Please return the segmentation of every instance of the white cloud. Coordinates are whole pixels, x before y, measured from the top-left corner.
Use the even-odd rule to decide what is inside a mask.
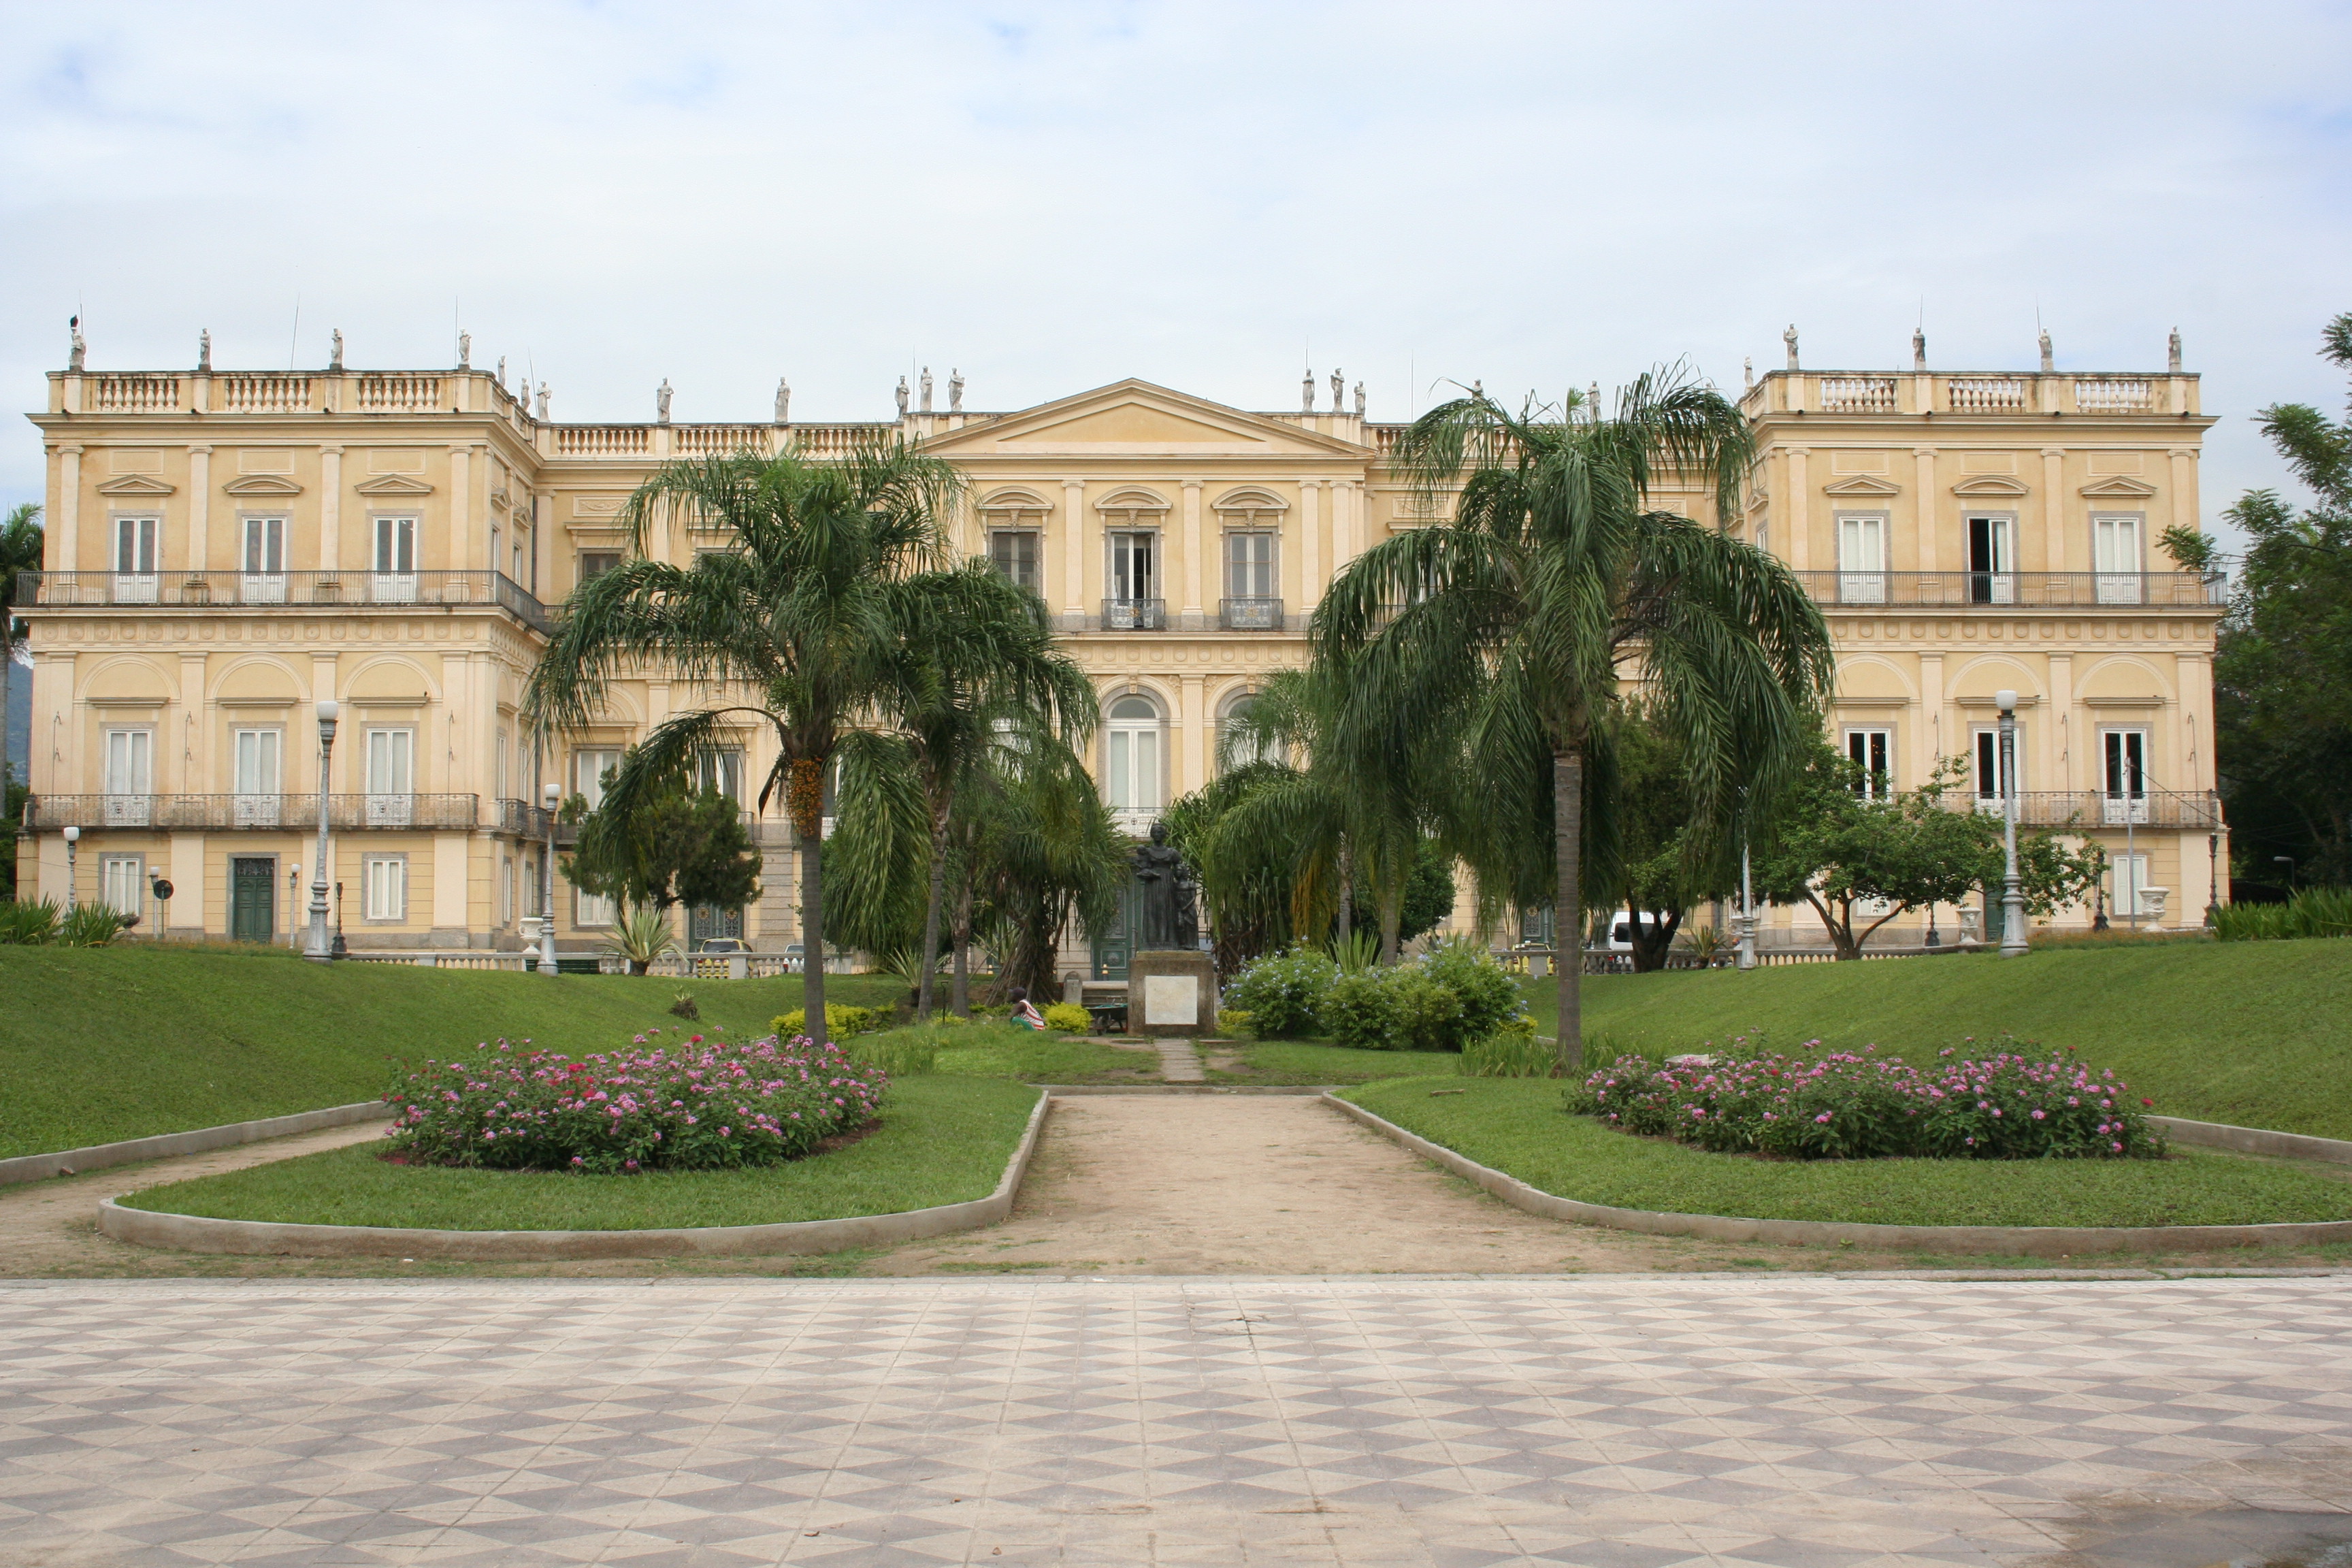
[[[205,325],[223,364],[322,363],[332,326],[361,364],[446,363],[457,318],[474,333],[477,362],[535,366],[562,417],[645,417],[666,375],[683,419],[759,416],[783,372],[806,418],[880,416],[898,374],[961,367],[976,407],[1012,407],[1134,374],[1252,407],[1290,406],[1303,358],[1368,382],[1376,417],[1405,416],[1439,377],[1555,390],[1683,355],[1735,384],[1744,353],[1770,365],[1793,319],[1811,364],[1897,364],[1923,307],[1934,363],[1987,368],[2032,364],[2037,308],[2071,367],[2153,368],[2177,322],[2219,426],[2205,469],[2207,513],[2279,472],[2244,416],[2277,397],[2337,403],[2341,381],[2311,354],[2319,323],[2345,308],[2347,17],[2317,6],[1888,6],[1274,5],[903,6],[514,4],[11,7],[0,20],[0,375],[29,408],[79,303],[98,366],[188,363]],[[38,494],[40,455],[28,426],[0,447],[0,497]]]

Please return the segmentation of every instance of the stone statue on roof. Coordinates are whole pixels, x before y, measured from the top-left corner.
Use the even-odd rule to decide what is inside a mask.
[[[1792,322],[1782,334],[1786,352],[1786,368],[1791,372],[1800,369],[1798,330]]]
[[[1356,416],[1360,419],[1366,413],[1366,393],[1364,384],[1360,379],[1355,384],[1354,390],[1355,410]]]
[[[201,374],[209,374],[212,369],[212,341],[208,328],[200,331],[199,355],[196,369]]]
[[[341,372],[345,366],[345,352],[343,336],[339,328],[333,330],[331,335],[331,357],[329,370]]]
[[[949,384],[949,412],[960,414],[962,410],[962,403],[965,382],[959,370],[952,367]]]
[[[79,314],[69,318],[69,359],[68,371],[79,372],[84,370],[87,344],[79,325]]]
[[[1302,381],[1302,413],[1311,414],[1314,408],[1315,390],[1315,379],[1310,366],[1305,373]]]
[[[896,403],[898,416],[903,420],[908,413],[910,393],[907,378],[902,374],[898,379],[895,391]]]
[[[541,421],[545,421],[549,418],[550,391],[548,384],[543,380],[539,383],[536,397],[536,417]]]
[[[2177,326],[2171,330],[2168,340],[2168,370],[2176,373],[2181,371],[2183,365],[2181,335]]]
[[[1328,378],[1332,395],[1331,413],[1338,414],[1342,412],[1342,402],[1344,391],[1344,375],[1340,369],[1336,366]]]
[[[458,334],[457,342],[458,354],[457,361],[457,367],[460,371],[470,369],[470,333],[461,330]]]
[[[673,393],[671,386],[665,377],[656,390],[657,422],[666,425],[671,421],[671,406]]]
[[[2054,371],[2054,360],[2053,340],[2045,327],[2039,332],[2040,367],[2042,373],[2051,373]]]
[[[920,390],[919,411],[927,415],[933,411],[933,395],[934,384],[931,373],[927,365],[921,369],[919,386]]]
[[[787,378],[780,377],[774,399],[773,422],[780,426],[789,424],[789,407],[791,390]]]
[[[1926,342],[1923,326],[1915,330],[1912,342],[1915,371],[1924,371],[1927,368]]]

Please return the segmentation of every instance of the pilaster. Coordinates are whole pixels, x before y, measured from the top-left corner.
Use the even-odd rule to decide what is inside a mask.
[[[343,447],[330,444],[320,447],[320,482],[319,568],[323,571],[340,570],[341,504],[342,493],[341,464]]]
[[[1063,479],[1065,530],[1065,630],[1079,630],[1087,625],[1085,558],[1084,480],[1076,479]]]
[[[53,521],[57,547],[44,552],[50,568],[64,571],[80,570],[79,548],[79,520],[81,488],[80,464],[83,447],[76,443],[58,446],[58,492],[47,515]]]
[[[210,567],[208,531],[211,490],[209,466],[212,446],[193,443],[188,448],[190,496],[188,519],[187,569],[201,572]]]
[[[1936,448],[1924,447],[1914,448],[1918,570],[1931,572],[1943,570],[1943,546],[1940,524],[1941,499],[1936,483]]]
[[[1301,481],[1300,529],[1302,555],[1299,602],[1304,605],[1318,602],[1326,584],[1322,563],[1323,528],[1322,503],[1323,480],[1309,479]]]
[[[1182,480],[1182,525],[1184,532],[1184,597],[1179,626],[1185,630],[1200,630],[1206,625],[1202,592],[1202,538],[1201,507],[1202,480],[1195,479]]]
[[[2028,556],[2021,563],[2026,570],[2063,571],[2089,568],[2088,539],[2075,540],[2068,528],[2068,510],[2063,489],[2063,448],[2047,447],[2042,449],[2042,527],[2039,533],[2046,559],[2038,564]],[[2080,568],[2074,565],[2079,555]]]
[[[1792,571],[1803,571],[1809,568],[1811,534],[1811,495],[1809,477],[1809,447],[1793,447],[1787,448],[1789,502],[1787,514],[1789,536],[1785,543],[1786,558]]]

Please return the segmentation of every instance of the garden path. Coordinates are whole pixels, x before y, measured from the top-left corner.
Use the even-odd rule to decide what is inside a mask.
[[[1349,1121],[1309,1095],[1110,1095],[1058,1098],[1011,1220],[991,1229],[903,1247],[868,1266],[870,1273],[911,1274],[1012,1268],[1092,1274],[1214,1274],[1511,1273],[1644,1269],[1673,1266],[1695,1255],[1688,1242],[1561,1225],[1509,1207]]]

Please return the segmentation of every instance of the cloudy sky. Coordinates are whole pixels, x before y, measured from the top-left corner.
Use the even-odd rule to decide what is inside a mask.
[[[2028,368],[2042,321],[2065,369],[2156,369],[2177,323],[2212,414],[2206,512],[2279,474],[2247,416],[2281,397],[2340,405],[2343,380],[2313,356],[2321,321],[2351,305],[2352,9],[2323,5],[1307,4],[668,4],[55,5],[4,0],[0,16],[0,380],[30,409],[79,309],[95,368],[187,365],[206,326],[223,367],[321,364],[338,326],[358,366],[446,365],[462,323],[481,365],[504,358],[551,384],[557,418],[646,418],[666,375],[682,420],[763,417],[782,373],[803,419],[882,417],[899,374],[961,368],[974,408],[1012,408],[1133,374],[1251,408],[1294,407],[1302,366],[1365,381],[1375,418],[1406,418],[1446,380],[1554,392],[1683,356],[1735,387],[1744,356],[1777,364],[1782,327],[1798,323],[1808,364],[1861,368],[1905,363],[1916,321],[1941,367]],[[24,425],[0,443],[0,500],[38,498],[42,459]]]

